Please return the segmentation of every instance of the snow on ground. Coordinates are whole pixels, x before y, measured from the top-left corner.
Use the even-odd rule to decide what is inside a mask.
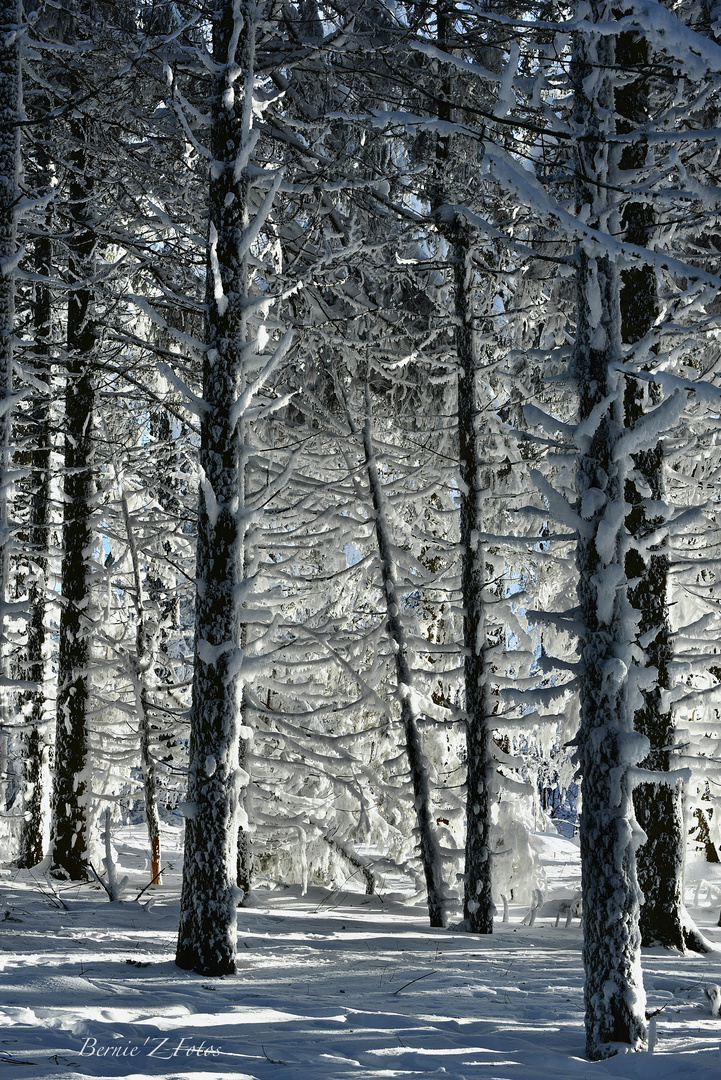
[[[166,856],[174,865],[163,887],[114,905],[95,886],[56,886],[67,911],[49,894],[46,880],[6,867],[0,875],[0,960],[0,1075],[30,1080],[90,1077],[161,1078],[165,1080],[326,1080],[445,1077],[451,1080],[593,1080],[610,1077],[626,1080],[719,1080],[721,1021],[711,1016],[703,986],[721,980],[721,955],[679,957],[656,950],[643,954],[649,1012],[657,1011],[654,1053],[631,1054],[594,1064],[585,1061],[579,921],[567,929],[541,911],[532,927],[521,923],[528,911],[511,905],[510,918],[490,939],[428,928],[422,907],[405,905],[390,895],[369,898],[357,892],[313,889],[303,898],[296,887],[257,891],[255,907],[238,911],[240,969],[235,977],[211,980],[178,970],[173,961],[177,920],[180,856]],[[688,873],[692,913],[709,937],[721,943],[718,920],[721,870],[696,862]],[[548,835],[536,838],[549,878],[549,896],[571,896],[579,881],[578,852],[573,842]],[[142,829],[131,827],[118,834],[120,870],[140,886],[145,879]]]

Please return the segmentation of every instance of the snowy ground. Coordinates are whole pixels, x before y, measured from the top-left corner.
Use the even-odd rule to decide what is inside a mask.
[[[178,970],[174,964],[180,858],[148,908],[131,900],[115,905],[92,886],[62,887],[65,910],[24,872],[0,870],[0,973],[0,1075],[22,1079],[108,1077],[214,1080],[237,1078],[304,1080],[403,1080],[435,1074],[455,1080],[593,1080],[604,1077],[708,1080],[721,1078],[721,1022],[710,1015],[703,985],[721,981],[721,954],[684,958],[653,951],[643,955],[649,1012],[657,1010],[655,1051],[591,1064],[584,1059],[580,928],[555,928],[553,919],[539,917],[532,927],[520,924],[525,911],[515,907],[491,939],[428,928],[422,909],[384,898],[314,889],[304,898],[296,888],[258,892],[256,907],[238,912],[240,969],[236,977],[212,981]],[[578,883],[578,851],[570,841],[539,837],[552,895],[570,895]],[[690,868],[688,898],[699,925],[720,945],[718,887],[697,884],[716,869],[698,863]],[[142,883],[142,831],[124,831],[118,844],[123,872]]]

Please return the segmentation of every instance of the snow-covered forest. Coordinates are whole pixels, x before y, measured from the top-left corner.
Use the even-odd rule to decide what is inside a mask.
[[[721,856],[721,499],[721,7],[708,0],[515,4],[515,0],[137,0],[0,0],[0,850],[5,874],[59,912],[94,887],[111,923],[124,901],[166,903],[175,881],[176,966],[206,980],[240,973],[238,923],[282,885],[294,904],[347,887],[377,904],[388,894],[424,904],[429,926],[466,956],[503,955],[488,935],[518,919],[582,916],[584,1051],[593,1062],[655,1046],[657,1024],[644,987],[642,950],[718,966],[712,932],[695,914],[721,897],[713,866]],[[580,882],[553,899],[547,868],[559,843],[580,848]],[[124,879],[121,846],[143,835],[146,865]],[[691,913],[684,873],[689,854],[699,868]],[[710,1011],[719,1016],[721,988],[709,982]]]

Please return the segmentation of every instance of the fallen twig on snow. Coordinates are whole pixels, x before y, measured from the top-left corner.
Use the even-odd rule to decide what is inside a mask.
[[[405,984],[392,993],[395,995],[399,993],[404,989],[416,982],[421,980],[431,975],[436,973],[436,969],[418,977]]]

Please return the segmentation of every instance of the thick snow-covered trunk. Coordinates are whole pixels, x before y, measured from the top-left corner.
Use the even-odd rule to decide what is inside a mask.
[[[386,605],[388,633],[394,648],[396,673],[401,706],[401,715],[412,785],[421,856],[426,883],[430,925],[434,927],[446,926],[446,909],[442,857],[437,834],[434,827],[429,774],[423,750],[419,728],[419,715],[415,700],[413,672],[401,612],[401,600],[398,590],[391,532],[387,516],[386,503],[376,461],[373,438],[370,390],[366,383],[366,415],[363,434],[365,461],[374,513],[375,526]]]
[[[49,279],[52,257],[52,245],[49,234],[35,241],[35,270],[38,277],[33,304],[35,378],[48,388],[37,396],[30,416],[32,445],[31,460],[32,489],[30,499],[28,538],[33,569],[29,587],[29,616],[27,634],[27,679],[36,685],[27,694],[26,705],[29,728],[24,766],[26,790],[25,801],[25,821],[22,834],[19,865],[31,868],[44,858],[49,830],[51,753],[54,742],[54,725],[46,715],[45,668],[46,617],[48,594],[49,536],[51,521],[51,458],[52,444],[50,402],[50,341],[52,312],[50,290],[44,281]]]
[[[151,727],[147,676],[153,665],[154,655],[146,625],[143,584],[138,549],[128,502],[127,495],[123,492],[120,500],[132,567],[136,614],[136,653],[133,676],[139,724],[142,776],[143,780],[144,810],[151,852],[151,882],[161,885],[161,844],[157,789],[157,769],[151,750]]]
[[[645,749],[633,730],[632,709],[628,701],[628,672],[634,659],[635,619],[628,600],[625,561],[629,547],[624,504],[627,463],[622,444],[624,432],[623,388],[617,366],[622,358],[619,267],[601,244],[585,241],[577,251],[578,305],[574,366],[579,388],[581,430],[577,439],[581,448],[578,472],[579,510],[578,572],[580,613],[585,629],[582,639],[581,722],[578,740],[583,802],[580,830],[584,916],[584,952],[587,1053],[591,1059],[603,1059],[623,1048],[641,1049],[646,1040],[645,1005],[640,963],[639,905],[641,897],[636,878],[631,768]],[[577,139],[577,203],[596,225],[613,233],[615,224],[610,194],[616,178],[606,137],[614,131],[614,38],[587,30],[577,35],[572,75],[576,93],[574,116]],[[592,3],[592,21],[613,19],[610,6]]]
[[[244,388],[245,358],[250,349],[248,329],[248,252],[242,238],[250,223],[248,161],[251,151],[254,66],[255,8],[238,0],[223,0],[213,28],[213,52],[216,70],[212,109],[207,316],[203,388],[204,406],[201,423],[201,481],[198,522],[195,658],[186,831],[179,933],[176,960],[179,966],[218,977],[236,971],[236,932],[238,829],[244,823],[240,792],[248,777],[240,765],[242,722],[241,645],[245,491],[244,420],[237,404]]]
[[[9,507],[11,484],[11,460],[12,414],[10,400],[13,394],[13,337],[15,329],[15,301],[17,245],[16,230],[16,215],[19,196],[19,123],[21,102],[20,95],[21,86],[18,41],[21,24],[20,4],[16,0],[0,4],[0,182],[0,398],[2,405],[0,416],[0,711],[2,754],[0,778],[0,810],[5,810],[8,796],[7,779],[10,766],[8,721],[9,717],[8,701],[9,663],[7,633],[8,595],[12,533],[10,528]]]
[[[483,530],[483,504],[481,472],[485,464],[481,452],[480,427],[482,421],[479,392],[481,360],[473,324],[473,258],[467,228],[459,219],[444,224],[444,234],[449,244],[454,270],[454,299],[456,323],[456,348],[459,368],[457,398],[459,440],[461,573],[464,637],[464,671],[467,747],[465,883],[464,918],[469,932],[489,934],[493,931],[492,860],[490,837],[494,773],[491,685],[488,678],[485,586],[486,569],[483,545],[479,538]]]
[[[625,499],[630,511],[625,521],[632,539],[625,563],[626,577],[635,584],[629,588],[629,601],[637,616],[638,656],[643,659],[638,688],[642,704],[635,712],[635,729],[649,739],[651,749],[642,767],[661,773],[671,770],[671,748],[675,740],[675,717],[668,704],[669,668],[673,653],[669,615],[668,540],[664,535],[646,553],[649,537],[663,529],[663,518],[653,513],[652,506],[665,504],[664,451],[660,442],[632,456],[633,466],[626,483]],[[638,880],[644,898],[640,914],[642,944],[682,949],[700,945],[700,939],[690,923],[683,901],[685,843],[682,781],[677,780],[670,784],[640,784],[633,793],[637,820],[649,839],[637,851]],[[635,79],[629,76],[616,88],[617,129],[624,133],[635,132],[649,122],[647,72],[651,53],[647,40],[638,34],[622,33],[617,38],[616,61],[621,71],[641,73]],[[658,311],[656,271],[652,266],[640,264],[623,270],[620,301],[623,342],[632,345],[642,339],[653,327]],[[624,239],[643,248],[652,242],[655,215],[649,202],[629,199],[625,206],[621,223]],[[647,409],[660,403],[660,392],[646,380],[627,375],[624,398],[626,428],[633,428],[642,421]],[[648,167],[649,146],[642,137],[624,148],[619,163],[622,178],[637,186],[639,179],[636,171]]]
[[[99,333],[93,285],[97,240],[92,211],[93,184],[88,172],[85,147],[89,132],[81,120],[71,122],[71,136],[78,149],[71,154],[73,173],[69,186],[69,212],[74,227],[69,243],[65,419],[63,548],[58,668],[56,748],[53,818],[53,864],[75,880],[87,877],[87,807],[88,725],[91,641],[90,605],[92,565],[94,474],[95,359]]]

